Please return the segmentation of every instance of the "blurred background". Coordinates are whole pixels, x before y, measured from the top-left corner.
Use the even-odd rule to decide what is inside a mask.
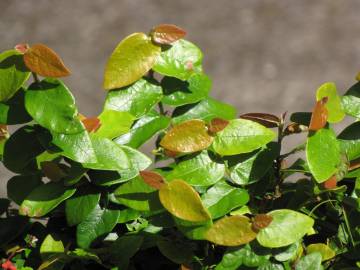
[[[355,76],[360,69],[360,0],[304,0],[300,1],[280,0],[229,0],[225,1],[205,0],[181,0],[177,1],[161,0],[77,0],[67,1],[45,0],[0,0],[0,51],[12,48],[19,43],[43,43],[54,49],[61,57],[72,72],[72,76],[64,80],[75,95],[80,112],[89,116],[97,115],[101,111],[105,93],[102,87],[103,72],[106,61],[117,44],[125,37],[134,32],[147,32],[155,25],[162,23],[172,23],[184,28],[188,33],[186,38],[199,46],[204,54],[204,70],[213,80],[213,96],[237,107],[239,113],[252,112],[266,112],[278,114],[286,110],[290,112],[311,110],[314,103],[314,94],[318,86],[327,81],[332,81],[337,84],[339,92],[343,93],[354,81]],[[5,195],[1,189],[10,175],[0,166],[0,196]]]

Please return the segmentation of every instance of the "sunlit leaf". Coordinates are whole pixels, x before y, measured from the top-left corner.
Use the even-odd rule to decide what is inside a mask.
[[[151,32],[151,35],[153,39],[156,43],[163,44],[170,44],[182,38],[187,34],[184,30],[177,26],[172,24],[161,24],[154,27]]]
[[[318,88],[316,95],[317,101],[321,100],[325,97],[329,98],[328,99],[325,105],[326,108],[328,112],[328,117],[327,121],[330,123],[336,123],[342,121],[345,116],[345,114],[342,108],[341,101],[341,99],[337,92],[336,85],[333,83],[328,82],[330,83],[325,83]]]
[[[165,182],[165,181],[163,177],[159,174],[155,172],[149,171],[140,171],[140,175],[146,184],[156,189],[160,189],[163,184],[164,186]]]
[[[243,114],[238,117],[240,118],[250,120],[251,120],[260,124],[266,127],[270,128],[279,126],[280,122],[280,121],[279,117],[276,116],[271,114],[263,113],[246,113],[248,114]]]
[[[328,111],[325,105],[326,105],[328,99],[329,98],[325,97],[320,100],[317,101],[315,107],[314,105],[313,111],[311,117],[309,128],[309,131],[316,131],[325,127],[326,124],[328,119]]]
[[[98,136],[107,138],[112,139],[116,137],[124,134],[129,131],[134,120],[134,116],[128,112],[122,112],[111,110],[104,110],[98,117],[101,124],[97,130],[95,130],[95,135]]]
[[[306,247],[306,253],[309,254],[313,253],[318,252],[320,253],[322,257],[322,261],[325,261],[331,259],[336,255],[334,250],[331,249],[328,245],[321,243],[317,243],[315,244],[311,244]]]
[[[342,106],[343,109],[346,114],[353,117],[360,118],[360,82],[356,82],[355,84],[351,86],[342,98],[341,100]]]
[[[295,267],[295,270],[323,270],[323,268],[321,264],[322,258],[321,254],[319,252],[315,252],[307,255],[301,258],[297,263]]]
[[[35,44],[28,49],[24,54],[24,61],[27,67],[33,72],[44,77],[51,77],[55,78],[60,77],[64,77],[70,75],[70,71],[64,64],[60,57],[50,48],[43,44]]]
[[[52,255],[59,253],[61,254],[64,253],[65,249],[63,244],[61,240],[59,239],[54,238],[54,236],[50,234],[48,234],[45,238],[40,247],[40,254],[43,260],[49,259]]]

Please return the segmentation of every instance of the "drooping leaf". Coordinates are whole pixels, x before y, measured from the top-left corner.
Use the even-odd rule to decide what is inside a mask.
[[[211,81],[205,74],[201,73],[195,73],[188,78],[186,82],[179,79],[172,77],[164,77],[161,82],[164,94],[162,101],[163,103],[172,106],[180,106],[184,105],[198,102],[202,100],[207,97],[210,91],[211,87]]]
[[[35,44],[28,49],[24,54],[24,61],[27,67],[33,72],[44,77],[53,77],[53,78],[69,76],[70,75],[70,71],[64,64],[60,57],[50,48],[43,44]]]
[[[103,235],[112,231],[116,224],[119,216],[119,210],[102,209],[98,205],[88,216],[85,220],[78,225],[76,231],[76,237],[78,246],[82,248],[89,248],[93,241],[99,237]]]
[[[342,108],[340,95],[338,95],[336,86],[334,83],[328,82],[329,83],[325,83],[318,88],[316,95],[317,101],[322,100],[325,96],[326,98],[327,96],[328,100],[325,105],[325,106],[328,112],[328,117],[327,121],[330,123],[336,123],[342,121],[345,116],[345,114]]]
[[[360,82],[357,82],[357,83],[350,87],[350,88],[342,98],[341,103],[342,103],[342,107],[345,113],[350,116],[358,118],[360,118]]]
[[[155,82],[151,80],[143,78],[144,79],[140,79],[133,84],[121,89],[118,89],[111,91],[108,93],[105,101],[104,110],[113,110],[123,112],[127,112],[138,118],[146,114],[162,99],[163,95],[161,87]]]
[[[187,34],[184,30],[177,26],[172,24],[161,24],[154,27],[151,32],[151,36],[154,42],[161,44],[170,44],[182,38]]]
[[[333,174],[337,172],[337,168],[341,161],[340,145],[333,130],[326,128],[324,128],[317,131],[307,139],[306,152],[307,159],[309,168],[315,179],[319,183],[323,182],[330,178]]]
[[[331,249],[328,245],[321,243],[317,243],[315,244],[310,244],[310,245],[306,247],[306,253],[309,254],[317,252],[321,254],[322,260],[323,261],[325,261],[331,259],[336,255],[334,250]]]
[[[60,80],[48,78],[38,83],[36,82],[31,85],[25,93],[25,108],[37,123],[53,132],[67,134],[73,134],[78,133],[84,130],[84,127],[81,122],[77,117],[78,112],[76,107],[74,98],[70,91]]]
[[[201,153],[189,159],[183,161],[177,164],[176,166],[166,177],[167,180],[170,181],[174,179],[181,179],[193,186],[208,186],[212,185],[218,181],[224,176],[225,172],[225,168],[224,164],[214,161],[209,155],[207,151],[202,151]]]
[[[260,124],[264,126],[269,128],[278,127],[281,121],[280,118],[274,115],[265,113],[246,113],[248,114],[243,114],[239,116],[239,118],[244,119],[251,120]]]
[[[144,182],[150,186],[156,189],[160,189],[162,185],[166,184],[165,183],[165,181],[163,177],[158,173],[150,171],[140,171],[140,175]]]
[[[31,117],[27,112],[24,105],[24,93],[25,93],[23,88],[20,88],[15,94],[15,95],[8,100],[3,102],[0,102],[0,124],[5,124],[10,125],[27,123],[27,122],[31,121]]]
[[[218,133],[216,135],[212,146],[217,153],[221,155],[233,155],[250,152],[259,148],[273,140],[275,137],[275,133],[271,130],[255,122],[249,120],[241,119],[233,119],[235,120],[230,120],[229,125],[225,129]]]
[[[298,262],[295,267],[295,270],[322,270],[324,269],[321,264],[322,257],[320,253],[316,252],[307,255],[301,258]]]
[[[266,228],[260,230],[256,237],[258,242],[265,247],[274,248],[283,247],[294,243],[303,237],[312,227],[314,223],[313,219],[301,213],[292,210],[286,209],[279,209],[267,213],[267,215],[271,216],[273,220],[271,222]]]
[[[124,144],[134,148],[138,148],[160,131],[165,129],[169,126],[171,118],[163,116],[156,112],[150,112],[138,120],[131,128],[129,132],[119,137],[115,141],[119,144]]]
[[[203,222],[211,219],[210,215],[206,208],[204,208],[199,195],[190,185],[185,182],[181,180],[174,180],[166,185],[163,185],[159,191],[159,197],[162,204],[170,213],[176,217],[189,221],[196,222]]]
[[[128,132],[129,131],[134,120],[134,116],[127,112],[122,112],[111,110],[105,110],[100,114],[98,118],[101,124],[101,126],[94,132],[98,136],[103,137],[111,139],[115,138]]]
[[[202,197],[203,204],[208,210],[211,215],[212,219],[216,219],[225,215],[234,209],[241,206],[246,204],[249,200],[249,195],[247,191],[241,188],[234,187],[230,185],[224,181],[220,181],[206,191]]]
[[[199,48],[192,43],[188,41],[182,39],[173,43],[171,47],[165,51],[161,52],[160,56],[156,60],[156,64],[152,67],[154,71],[166,76],[173,77],[177,78],[181,80],[186,80],[190,77],[193,72],[202,72],[202,61],[203,55]]]
[[[323,128],[326,124],[328,119],[328,109],[326,108],[326,104],[329,98],[325,97],[317,101],[315,105],[312,113],[310,122],[309,127],[309,131],[316,131]]]
[[[22,203],[20,207],[19,212],[21,215],[25,215],[31,217],[40,217],[45,215],[51,211],[56,207],[62,202],[70,197],[75,193],[76,189],[62,186],[62,183],[57,183],[52,182],[39,186],[32,190]]]
[[[52,256],[56,254],[61,254],[65,252],[65,248],[64,247],[63,242],[54,235],[48,234],[45,238],[41,244],[40,249],[40,254],[43,260],[47,260],[48,259]]]
[[[20,89],[30,76],[30,73],[24,64],[22,54],[14,50],[9,50],[0,54],[0,101],[5,101],[9,99]]]
[[[338,138],[340,145],[342,151],[345,152],[349,160],[353,160],[359,158],[360,156],[360,135],[359,131],[360,127],[360,122],[354,122],[343,130],[338,136]]]
[[[161,141],[160,145],[166,149],[171,151],[185,153],[190,153],[199,151],[205,149],[211,145],[213,138],[208,133],[207,128],[205,124],[202,120],[190,120],[174,126],[171,130],[169,130],[166,134]]]
[[[250,221],[247,217],[243,216],[231,216],[229,217],[224,217],[216,222],[214,224],[206,233],[205,236],[207,240],[216,244],[226,246],[237,246],[245,244],[250,242],[256,238],[256,233],[251,229],[251,225]]]
[[[139,79],[151,69],[160,53],[161,49],[160,47],[153,44],[150,37],[149,37],[143,33],[135,33],[130,35],[120,42],[115,49],[109,59],[105,69],[104,80],[103,87],[107,90],[124,87],[133,83]]]
[[[210,97],[209,97],[197,103],[178,107],[173,111],[172,117],[172,121],[175,125],[185,121],[192,119],[200,119],[206,122],[210,122],[214,118],[219,118],[227,120],[235,119],[236,115],[236,109],[230,105],[225,103],[222,103]]]

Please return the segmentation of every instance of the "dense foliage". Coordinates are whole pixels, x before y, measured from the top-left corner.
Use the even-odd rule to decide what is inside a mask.
[[[355,83],[343,96],[338,95],[335,83],[324,83],[317,91],[313,112],[295,112],[288,117],[261,113],[249,113],[238,116],[234,107],[210,98],[211,81],[202,69],[202,53],[198,47],[184,39],[185,31],[173,25],[158,25],[149,34],[134,33],[118,44],[107,63],[104,78],[104,89],[108,91],[102,113],[94,118],[79,114],[71,90],[58,78],[70,75],[70,71],[54,51],[42,44],[31,45],[22,44],[0,54],[0,155],[3,165],[15,175],[7,182],[7,198],[0,199],[0,256],[3,269],[141,269],[209,269],[224,270],[247,269],[294,269],[298,270],[337,269],[359,269],[360,263],[360,121],[360,82]],[[302,133],[307,140],[289,152],[284,153],[283,138]],[[138,150],[149,141],[155,143],[153,160]],[[353,122],[337,135],[333,128],[346,117]]]

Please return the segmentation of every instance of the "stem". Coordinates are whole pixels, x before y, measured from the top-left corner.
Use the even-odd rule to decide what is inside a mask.
[[[322,205],[327,203],[330,202],[335,202],[338,200],[327,199],[329,200],[323,201],[318,204],[309,212],[308,216],[312,216],[313,212]]]
[[[39,83],[40,81],[36,73],[32,72],[32,74],[33,78],[36,83]]]
[[[159,111],[161,115],[166,115],[166,113],[163,106],[162,102],[159,102],[158,105]]]
[[[349,234],[352,246],[355,247],[355,243],[352,235],[350,226],[347,216],[346,212],[343,206],[342,209],[344,216],[344,220]]]
[[[280,188],[280,184],[283,182],[281,170],[281,164],[283,159],[281,155],[276,158],[276,162],[275,171],[276,177],[278,181],[278,183],[275,187],[275,196],[277,197],[281,196]],[[282,143],[282,142],[284,135],[284,120],[286,113],[283,113],[280,118],[280,122],[278,128],[278,137],[279,153],[281,153]]]

